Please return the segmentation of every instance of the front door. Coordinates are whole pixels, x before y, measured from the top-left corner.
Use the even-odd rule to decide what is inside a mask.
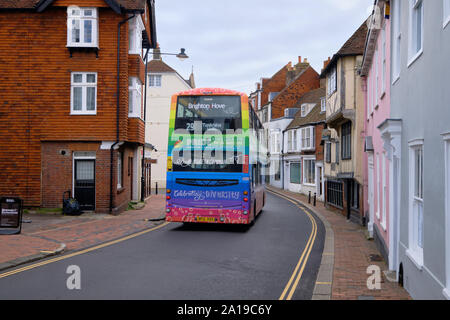
[[[74,195],[75,199],[79,202],[81,210],[95,210],[95,160],[89,160],[75,160],[74,191]]]

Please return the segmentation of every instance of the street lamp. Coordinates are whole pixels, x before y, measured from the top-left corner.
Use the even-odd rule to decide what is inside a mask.
[[[157,54],[162,55],[171,55],[175,56],[182,61],[183,61],[189,58],[189,57],[185,52],[185,48],[180,48],[180,52],[176,54],[174,53],[165,53],[157,52]],[[152,52],[155,53],[155,51]],[[159,48],[158,49],[159,51]]]

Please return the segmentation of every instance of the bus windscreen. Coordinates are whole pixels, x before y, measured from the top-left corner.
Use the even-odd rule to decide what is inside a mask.
[[[213,129],[218,130],[225,134],[227,129],[237,130],[242,128],[241,105],[241,96],[178,96],[175,124],[175,129],[182,129],[186,130],[190,133],[194,133],[195,123],[201,122],[202,132],[203,134],[209,129]]]

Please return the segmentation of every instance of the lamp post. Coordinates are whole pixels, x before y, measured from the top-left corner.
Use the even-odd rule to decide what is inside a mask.
[[[145,199],[145,182],[146,184],[145,177],[145,143],[144,143],[142,156],[141,173],[141,201],[143,202]],[[146,62],[145,67],[145,77],[144,100],[144,141],[145,139],[145,128],[146,116],[147,88],[147,70],[149,49],[147,49],[144,60]],[[171,55],[175,56],[182,61],[188,59],[189,57],[185,52],[185,48],[180,48],[180,52],[176,54],[174,53],[157,53],[160,55]],[[151,150],[156,150],[152,144]]]

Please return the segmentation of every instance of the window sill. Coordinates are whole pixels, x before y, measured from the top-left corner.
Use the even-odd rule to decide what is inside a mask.
[[[422,49],[411,58],[410,59],[407,66],[408,68],[412,66],[421,56],[423,53],[423,49]]]
[[[85,115],[90,116],[94,116],[98,114],[95,112],[70,112],[70,115],[73,116],[78,116],[76,115],[81,116]]]
[[[312,183],[303,183],[304,186],[314,187],[317,185],[315,183],[311,184]]]
[[[125,188],[123,187],[118,187],[117,192],[117,194],[119,194],[123,192],[124,192]]]
[[[381,228],[382,226],[383,231],[385,231],[385,233],[387,229],[386,226],[386,222],[385,221],[381,221],[380,224]]]
[[[411,260],[418,270],[422,271],[423,267],[423,252],[422,254],[418,252],[414,252],[410,249],[407,249],[406,252],[407,257]]]

